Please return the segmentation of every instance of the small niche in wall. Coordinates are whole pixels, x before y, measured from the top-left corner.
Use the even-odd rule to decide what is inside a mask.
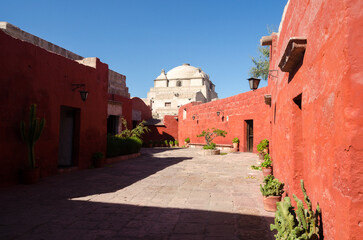
[[[294,98],[293,99],[294,103],[298,106],[301,111],[302,107],[302,93],[299,94],[299,95]]]

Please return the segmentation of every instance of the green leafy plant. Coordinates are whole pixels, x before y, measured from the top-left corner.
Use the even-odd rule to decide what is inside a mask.
[[[263,183],[264,181],[264,186],[260,185],[260,190],[263,196],[281,196],[284,192],[283,187],[284,189],[284,183],[282,183],[272,175],[269,175],[265,177]]]
[[[174,146],[179,146],[179,142],[180,141],[176,140],[175,139]]]
[[[220,155],[227,155],[229,153],[223,152],[221,152]]]
[[[164,145],[166,146],[170,145],[169,144],[168,140],[164,140]]]
[[[265,160],[265,161],[261,163],[261,167],[266,168],[272,167],[272,161],[270,160]]]
[[[267,149],[269,145],[269,141],[267,139],[263,139],[257,146],[257,150],[260,154],[261,153],[266,149]]]
[[[34,150],[35,144],[41,135],[43,131],[45,124],[45,120],[43,117],[40,121],[36,116],[36,109],[37,105],[33,103],[30,107],[30,115],[29,119],[28,128],[26,128],[25,123],[25,121],[21,121],[20,125],[20,129],[21,137],[22,141],[26,143],[28,148],[28,155],[29,165],[31,169],[35,168],[35,152]]]
[[[143,121],[139,123],[136,127],[131,130],[129,130],[127,126],[127,122],[126,119],[122,118],[122,123],[125,129],[119,134],[117,135],[120,137],[125,137],[123,138],[132,137],[136,137],[140,139],[142,139],[142,136],[143,134],[151,131],[148,127],[144,125],[146,122],[147,121]]]
[[[206,130],[202,130],[204,131],[200,134],[196,136],[199,137],[204,137],[206,142],[207,146],[210,146],[212,142],[215,138],[219,136],[224,137],[227,135],[227,132],[223,130],[212,128],[212,131],[209,130],[209,128]],[[216,147],[212,148],[215,149],[215,148]]]
[[[113,135],[109,134],[108,136],[107,134],[107,157],[112,157],[140,152],[140,149],[142,144],[142,140],[136,137],[121,137],[118,135]]]
[[[239,143],[239,139],[236,137],[237,138],[233,138],[232,143]]]
[[[311,201],[307,195],[303,180],[301,180],[301,188],[304,196],[304,200],[307,207],[307,209],[304,208],[304,203],[293,194],[293,198],[297,203],[297,210],[294,209],[291,204],[291,200],[289,197],[285,197],[283,201],[277,203],[277,210],[275,214],[275,223],[270,225],[270,230],[277,230],[277,234],[275,235],[275,239],[282,240],[288,239],[289,240],[297,239],[302,240],[314,240],[321,239],[323,233],[319,231],[320,227],[321,213],[320,208],[318,203],[315,211],[313,211]]]
[[[185,140],[186,143],[189,143],[190,142],[190,138],[188,136]]]
[[[174,142],[173,140],[170,140],[169,143],[170,146],[173,146]]]
[[[253,165],[252,164],[251,169],[256,170],[261,170],[261,166],[257,166]]]
[[[209,150],[207,149],[212,150],[216,149],[216,144],[215,143],[211,143],[208,145],[203,146],[203,149]]]

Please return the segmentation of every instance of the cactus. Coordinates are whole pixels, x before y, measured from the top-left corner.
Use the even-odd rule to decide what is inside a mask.
[[[275,216],[275,224],[271,224],[270,229],[273,230],[277,230],[277,234],[275,236],[276,239],[292,240],[296,239],[301,240],[317,240],[322,233],[319,233],[319,224],[320,208],[318,204],[315,213],[312,209],[312,205],[306,192],[304,185],[303,180],[301,180],[301,185],[302,191],[304,195],[304,200],[308,208],[305,210],[303,202],[299,199],[293,193],[293,197],[297,204],[297,209],[295,213],[294,209],[291,205],[291,201],[289,197],[285,197],[282,202],[277,203],[277,210]]]
[[[28,156],[30,167],[31,168],[35,168],[35,158],[34,147],[36,142],[39,138],[41,135],[45,125],[45,120],[43,117],[39,122],[39,120],[36,116],[36,104],[32,104],[30,107],[30,114],[28,128],[26,130],[25,121],[21,121],[20,126],[21,139],[27,144],[28,150]]]
[[[284,189],[284,183],[279,182],[279,180],[275,178],[274,177],[273,175],[269,175],[265,177],[263,182],[264,182],[265,185],[264,186],[260,185],[260,190],[263,196],[281,196],[284,192],[283,187]]]

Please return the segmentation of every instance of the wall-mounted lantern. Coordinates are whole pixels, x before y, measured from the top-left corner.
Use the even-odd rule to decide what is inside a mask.
[[[220,111],[218,111],[216,113],[218,117],[220,115]]]
[[[260,79],[251,77],[251,78],[248,79],[250,87],[250,89],[254,91],[255,90],[257,89],[260,81]]]
[[[193,114],[192,119],[195,120],[195,115],[194,116]]]
[[[72,84],[73,88],[72,91],[76,91],[74,90],[81,88],[79,91],[82,101],[85,101],[87,99],[88,95],[88,91],[85,90],[85,84]]]

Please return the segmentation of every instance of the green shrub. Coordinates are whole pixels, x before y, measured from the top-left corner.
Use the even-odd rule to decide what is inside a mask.
[[[108,135],[107,138],[107,157],[114,157],[122,155],[125,155],[139,152],[142,144],[142,140],[136,137],[122,137],[115,135]]]
[[[164,145],[166,146],[170,145],[169,144],[168,140],[164,140]]]
[[[263,139],[257,146],[257,151],[260,153],[262,153],[264,149],[268,148],[269,144],[269,141],[267,139]]]
[[[272,161],[270,160],[265,160],[265,161],[261,163],[261,167],[267,168],[272,166]]]
[[[239,143],[239,139],[236,137],[237,138],[233,138],[232,143]]]
[[[174,143],[171,139],[169,142],[170,147],[171,145],[172,147]]]
[[[216,149],[216,144],[215,143],[211,143],[208,145],[203,146],[203,149],[208,149],[212,150]]]
[[[279,182],[279,180],[275,178],[274,177],[273,175],[269,175],[265,177],[263,182],[264,182],[265,185],[264,186],[260,185],[260,190],[263,196],[280,196],[283,194],[284,190],[283,191],[284,185],[284,183]]]
[[[190,138],[188,136],[185,140],[186,143],[189,143],[190,142]]]
[[[175,143],[174,145],[176,146],[179,146],[179,144],[178,140],[175,140],[174,144]]]

